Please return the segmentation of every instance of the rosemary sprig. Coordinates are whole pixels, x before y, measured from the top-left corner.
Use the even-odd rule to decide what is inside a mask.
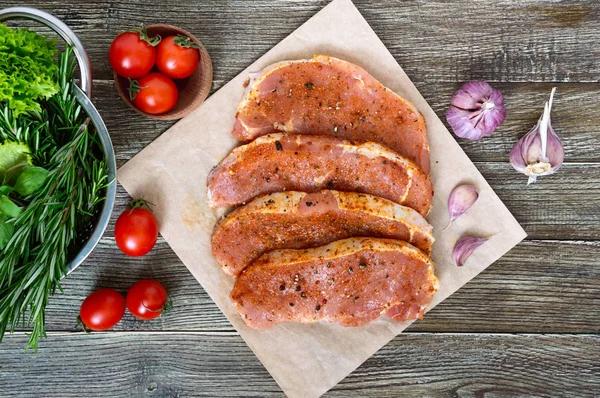
[[[81,230],[94,221],[94,214],[104,197],[105,188],[108,184],[108,169],[97,137],[73,94],[73,81],[74,61],[71,48],[67,48],[60,56],[58,81],[60,86],[60,92],[42,104],[42,111],[32,115],[21,115],[16,118],[6,105],[0,112],[0,141],[26,142],[29,146],[34,164],[45,168],[49,173],[44,185],[33,194],[17,200],[26,205],[21,214],[10,220],[14,226],[15,233],[0,254],[0,342],[6,330],[12,332],[20,323],[33,328],[28,341],[28,348],[37,349],[39,337],[46,337],[45,325],[45,311],[49,298],[60,286],[60,279],[65,275],[70,253],[78,248],[87,237],[80,234]]]

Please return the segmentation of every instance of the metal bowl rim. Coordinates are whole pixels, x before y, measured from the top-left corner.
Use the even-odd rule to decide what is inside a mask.
[[[79,87],[74,86],[76,98],[85,112],[90,118],[100,138],[103,148],[108,168],[108,178],[110,182],[106,189],[106,195],[100,215],[91,235],[83,246],[67,266],[66,275],[70,274],[77,267],[90,255],[101,239],[108,225],[116,199],[116,160],[114,151],[111,140],[106,127],[99,113],[91,101]]]

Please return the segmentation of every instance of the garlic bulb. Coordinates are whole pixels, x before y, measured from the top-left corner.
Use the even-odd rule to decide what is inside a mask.
[[[464,84],[453,96],[451,100],[451,105],[447,111],[446,118],[456,135],[460,137],[472,140],[478,140],[493,133],[496,128],[504,121],[506,114],[503,97],[499,90],[492,87],[487,82],[473,81]]]
[[[553,88],[550,95],[549,101],[545,103],[544,112],[533,129],[518,141],[511,151],[509,156],[510,162],[513,168],[529,177],[528,184],[535,182],[538,176],[550,175],[556,172],[562,165],[564,158],[564,146],[552,127],[550,115],[553,99],[556,88]]]

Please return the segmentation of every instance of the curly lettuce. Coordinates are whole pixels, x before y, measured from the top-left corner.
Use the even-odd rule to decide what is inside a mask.
[[[55,57],[58,51],[55,40],[51,40],[27,29],[12,29],[0,23],[0,103],[6,103],[13,111],[16,116],[30,112],[41,111],[40,100],[48,99],[59,91],[57,78],[58,74],[58,67],[55,61]]]

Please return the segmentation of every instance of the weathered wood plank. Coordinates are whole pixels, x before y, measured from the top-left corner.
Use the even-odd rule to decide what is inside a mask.
[[[600,3],[587,1],[551,2],[532,0],[515,2],[511,0],[449,2],[441,0],[423,2],[395,0],[382,2],[357,0],[356,5],[409,75],[417,81],[462,81],[476,79],[495,81],[580,81],[597,82],[600,77],[600,65],[597,61],[596,45],[600,38],[597,22],[600,14]],[[329,2],[324,0],[281,2],[262,0],[253,1],[250,7],[245,0],[219,1],[169,1],[168,8],[161,2],[136,0],[126,2],[96,1],[92,7],[78,1],[35,0],[34,4],[55,14],[73,28],[88,49],[97,77],[105,79],[111,76],[106,55],[111,41],[118,33],[141,23],[172,23],[189,30],[203,41],[213,58],[217,84],[227,81],[303,23]],[[15,5],[12,1],[0,1],[0,7]]]
[[[523,175],[519,174],[507,163],[496,164],[490,163],[476,163],[478,168],[491,186],[528,233],[530,239],[555,239],[559,240],[572,239],[597,240],[600,222],[600,164],[565,164],[556,174],[539,178],[538,183],[526,186],[527,178]]]
[[[567,396],[590,397],[596,396],[600,380],[600,370],[597,359],[599,354],[597,345],[598,336],[480,335],[463,335],[441,334],[436,335],[407,334],[399,336],[333,389],[328,396],[344,397],[348,396],[409,397],[496,397]]]
[[[600,243],[526,241],[518,246],[444,302],[427,314],[424,320],[415,323],[410,330],[428,332],[517,332],[554,333],[600,333],[600,308],[598,304],[600,287]],[[163,282],[173,298],[174,307],[172,312],[150,322],[136,321],[128,312],[116,327],[117,331],[153,330],[157,331],[216,330],[235,331],[224,316],[163,240],[149,256],[138,258],[129,258],[119,252],[113,241],[107,237],[84,265],[63,281],[64,294],[59,294],[50,300],[47,315],[48,330],[73,331],[81,302],[94,289],[110,286],[125,294],[130,285],[142,278],[152,278]]]
[[[600,162],[600,124],[596,122],[600,117],[600,83],[598,84],[559,84],[554,103],[552,119],[554,128],[565,142],[566,162]],[[505,121],[495,134],[480,141],[457,139],[469,157],[475,162],[508,162],[508,154],[517,140],[525,134],[535,125],[543,110],[543,105],[553,85],[534,83],[502,83],[494,85],[503,92],[508,110],[508,115]],[[155,139],[173,124],[144,117],[131,110],[119,97],[112,81],[94,81],[94,102],[103,116],[113,140],[119,164],[123,164]],[[443,121],[453,92],[458,88],[459,84],[447,82],[435,84],[425,83],[418,86],[422,94]]]
[[[25,344],[25,336],[10,336],[0,347],[0,390],[5,398],[43,393],[44,397],[120,397],[241,396],[250,397],[283,396],[276,384],[239,336],[227,334],[177,334],[119,333],[88,335],[81,334],[53,335],[36,354],[13,355]],[[600,370],[597,359],[600,354],[600,337],[591,335],[473,335],[408,333],[398,336],[324,397],[413,397],[486,396],[503,397],[526,396],[564,396],[593,397],[600,388]]]
[[[416,322],[412,327],[412,331],[501,332],[524,332],[528,330],[543,333],[585,332],[596,333],[600,332],[600,267],[600,244],[587,242],[526,241],[516,247],[428,314],[423,321]]]

